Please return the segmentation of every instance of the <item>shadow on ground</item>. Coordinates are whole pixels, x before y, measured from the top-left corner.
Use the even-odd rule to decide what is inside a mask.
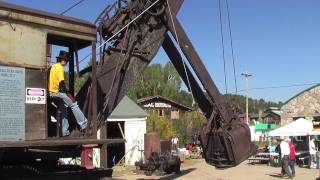
[[[171,180],[185,175],[197,169],[195,168],[188,168],[190,169],[185,169],[180,171],[180,173],[177,173],[173,174],[163,177],[159,178],[162,180]]]
[[[281,174],[279,173],[276,173],[272,174],[266,174],[272,177],[279,178],[281,178]]]
[[[171,174],[163,176],[164,177],[151,178],[145,177],[147,178],[138,178],[138,180],[156,179],[165,180],[170,180],[175,179],[179,177],[183,176],[197,169],[195,168],[188,168],[190,169],[185,169],[180,171],[180,173]]]

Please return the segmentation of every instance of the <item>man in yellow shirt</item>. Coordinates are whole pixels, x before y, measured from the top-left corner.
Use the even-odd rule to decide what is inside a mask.
[[[53,64],[51,68],[49,78],[49,93],[50,97],[54,98],[58,98],[62,99],[67,106],[71,109],[77,122],[82,130],[84,130],[87,126],[87,122],[88,122],[86,118],[80,109],[77,104],[77,102],[73,102],[73,100],[68,97],[67,93],[67,89],[64,80],[64,66],[67,65],[69,58],[68,52],[62,51],[61,50],[58,57],[57,55],[57,63]],[[66,113],[62,113],[62,135],[65,136],[69,135],[70,133],[68,129],[69,128],[69,124]]]

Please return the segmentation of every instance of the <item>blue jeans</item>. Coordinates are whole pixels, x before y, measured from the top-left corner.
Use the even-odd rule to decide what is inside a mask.
[[[281,159],[281,174],[283,177],[286,173],[289,177],[292,177],[292,174],[289,169],[289,165],[290,159],[289,155],[284,155]]]
[[[292,172],[292,176],[295,176],[295,160],[290,160],[289,163],[290,168]]]
[[[82,112],[77,104],[77,102],[73,102],[67,95],[66,93],[51,93],[50,91],[49,95],[54,98],[58,98],[62,99],[67,106],[71,109],[77,122],[81,128],[81,129],[85,129],[87,126],[88,121]],[[68,120],[67,115],[66,113],[62,113],[62,135],[65,136],[69,135],[70,133],[68,129],[69,128],[69,124]]]

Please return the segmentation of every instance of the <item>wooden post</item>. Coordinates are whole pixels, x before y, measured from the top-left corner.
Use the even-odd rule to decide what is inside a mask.
[[[252,76],[253,75],[247,72],[244,73],[240,74],[244,76],[245,76],[246,84],[246,122],[249,126],[250,122],[249,120],[248,105],[248,77]]]
[[[107,159],[108,155],[107,157],[107,144],[103,144],[100,149],[100,164],[101,168],[107,168],[107,161],[108,163]],[[100,139],[106,139],[107,137],[107,125],[105,125],[101,127],[100,130]]]
[[[92,114],[91,124],[92,126],[92,135],[94,138],[98,138],[96,137],[97,135],[97,90],[96,67],[96,42],[92,42],[92,71],[91,76],[92,80],[91,91],[92,111],[91,110]]]
[[[75,47],[71,46],[69,48],[70,57],[69,64],[69,88],[70,92],[74,97],[74,81],[75,83],[74,74],[74,48]]]
[[[78,51],[78,47],[76,41],[74,44],[75,61],[76,62],[77,76],[80,71],[79,68],[79,64]]]
[[[52,49],[52,45],[51,44],[47,44],[46,53],[46,66],[47,70],[46,73],[46,77],[49,77],[49,68],[51,64]],[[50,116],[48,119],[48,112],[49,114],[48,109],[48,103],[46,103],[45,106],[46,106],[45,108],[46,112],[45,125],[45,131],[46,133],[45,138],[48,138],[48,123],[50,120]],[[48,87],[49,80],[47,79],[45,82],[45,87]]]
[[[118,126],[121,133],[123,139],[125,139],[125,136],[122,128],[120,123],[117,123]]]

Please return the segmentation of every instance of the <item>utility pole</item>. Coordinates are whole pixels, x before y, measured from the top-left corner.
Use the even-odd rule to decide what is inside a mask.
[[[248,107],[248,77],[252,76],[252,74],[248,72],[243,73],[241,75],[245,77],[246,81],[246,121],[249,127],[249,122]]]

